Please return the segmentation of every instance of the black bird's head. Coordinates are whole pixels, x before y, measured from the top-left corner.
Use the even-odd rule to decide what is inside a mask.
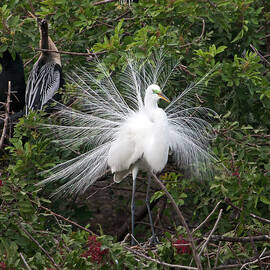
[[[48,36],[48,22],[44,19],[40,20],[42,19],[38,19],[38,23],[41,34],[41,35],[45,35]]]

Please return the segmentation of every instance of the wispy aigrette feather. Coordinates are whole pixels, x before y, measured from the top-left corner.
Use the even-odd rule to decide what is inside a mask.
[[[117,82],[118,88],[102,63],[96,63],[99,68],[99,72],[91,72],[83,68],[77,70],[69,76],[69,80],[77,90],[76,95],[80,109],[77,110],[63,106],[59,113],[62,125],[47,125],[57,136],[55,143],[60,146],[76,147],[83,146],[89,151],[71,160],[58,165],[49,171],[51,175],[40,184],[45,184],[65,179],[68,181],[55,192],[62,196],[71,193],[82,193],[100,177],[104,174],[108,167],[108,156],[111,146],[124,123],[139,112],[143,113],[145,91],[149,85],[158,84],[165,93],[168,80],[178,66],[177,62],[165,62],[164,54],[160,53],[144,61],[139,61],[131,56],[127,57],[127,66],[124,72],[120,76]],[[198,175],[210,169],[209,165],[214,159],[208,147],[209,142],[213,137],[212,128],[209,122],[209,114],[215,113],[210,109],[196,106],[195,94],[198,89],[205,88],[205,82],[213,71],[209,71],[205,76],[181,92],[165,109],[168,120],[169,147],[178,166]]]

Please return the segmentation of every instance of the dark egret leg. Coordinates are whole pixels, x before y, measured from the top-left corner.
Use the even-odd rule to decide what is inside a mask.
[[[134,219],[135,215],[135,198],[136,182],[136,178],[138,170],[136,167],[132,170],[133,185],[132,192],[131,209],[131,218],[132,232],[131,245],[133,246],[135,244],[134,239],[134,229],[135,217]]]
[[[158,240],[155,233],[152,219],[150,206],[150,202],[149,195],[151,183],[151,176],[148,172],[148,181],[147,185],[146,200],[146,204],[148,212],[149,218],[152,234],[151,240],[150,241],[150,245],[152,245],[154,243],[158,243]]]

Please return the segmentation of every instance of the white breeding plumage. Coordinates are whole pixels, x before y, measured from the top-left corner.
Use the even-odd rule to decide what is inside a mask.
[[[60,115],[63,125],[46,125],[56,133],[59,139],[54,142],[70,147],[77,147],[82,145],[89,148],[87,152],[57,166],[51,170],[52,175],[43,181],[42,184],[64,179],[69,180],[56,191],[62,194],[75,193],[82,193],[100,177],[104,174],[108,166],[114,174],[114,181],[119,182],[131,172],[133,177],[132,209],[132,234],[134,231],[134,198],[137,172],[141,170],[148,172],[147,203],[151,226],[152,222],[148,198],[150,185],[151,173],[159,172],[166,166],[169,150],[171,151],[177,164],[181,169],[185,169],[197,175],[210,169],[209,165],[214,159],[208,149],[208,141],[212,138],[211,127],[207,120],[209,113],[214,113],[209,109],[198,106],[194,106],[195,102],[194,95],[197,90],[205,87],[205,81],[210,73],[206,74],[203,78],[186,89],[167,106],[165,110],[158,107],[158,100],[161,98],[168,101],[162,92],[170,76],[178,64],[168,66],[164,61],[164,55],[160,54],[144,63],[131,58],[127,59],[127,67],[120,80],[122,96],[112,79],[102,64],[98,64],[101,72],[94,74],[81,70],[70,79],[78,90],[76,94],[79,101],[80,111],[68,108],[61,109]],[[156,238],[152,226],[153,240]]]

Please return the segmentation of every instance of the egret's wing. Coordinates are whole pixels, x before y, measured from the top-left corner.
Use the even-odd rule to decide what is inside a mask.
[[[114,135],[114,141],[112,142],[110,150],[108,156],[108,164],[113,172],[124,171],[130,169],[131,165],[140,159],[143,155],[144,151],[144,147],[147,134],[151,125],[150,121],[145,116],[143,112],[136,112],[129,117],[119,128],[119,129]]]
[[[38,62],[35,64],[29,76],[26,89],[26,105],[27,113],[31,110],[38,109],[42,109],[45,104],[52,98],[58,89],[60,85],[61,71],[60,72],[61,67],[59,65],[52,62],[48,62],[40,67]]]
[[[190,172],[192,174],[198,176],[211,171],[211,163],[216,160],[209,149],[209,142],[214,138],[211,124],[207,121],[208,113],[212,111],[205,108],[197,107],[193,107],[180,110],[168,116],[169,126],[169,138],[171,151],[178,167]]]
[[[43,181],[42,180],[41,184],[45,184],[50,183],[61,180],[66,180],[66,183],[56,190],[53,195],[58,195],[58,196],[71,194],[84,193],[89,186],[94,183],[97,179],[105,174],[107,167],[107,157],[110,146],[110,143],[105,143],[77,157],[65,162],[58,165],[48,172],[52,173],[52,175]]]

